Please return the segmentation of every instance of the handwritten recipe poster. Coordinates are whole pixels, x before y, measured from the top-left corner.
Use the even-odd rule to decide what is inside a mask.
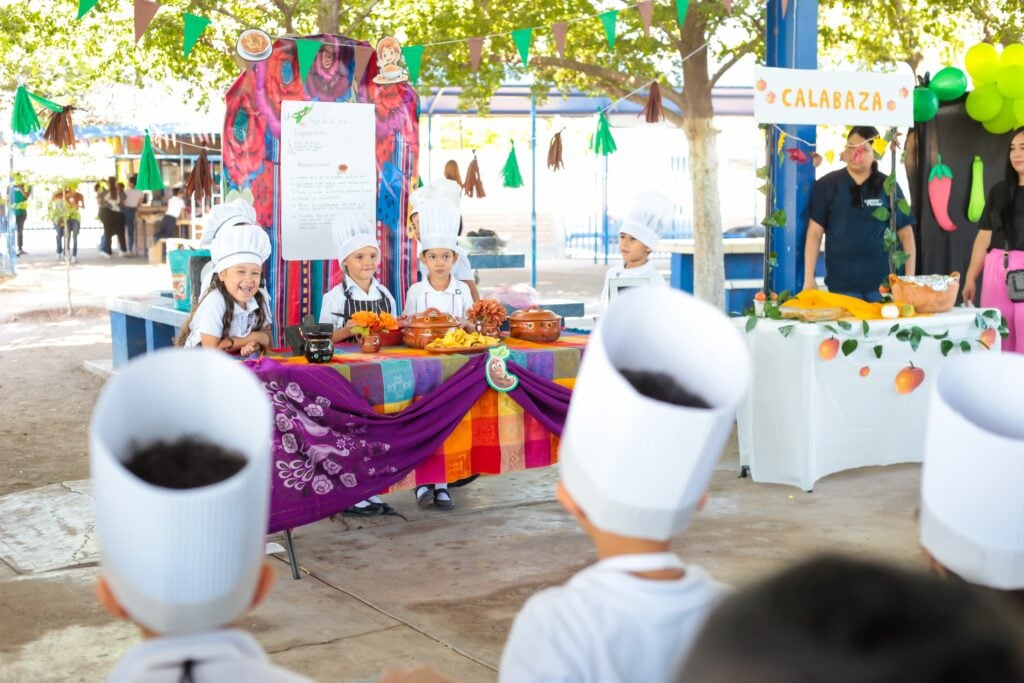
[[[284,100],[282,104],[281,158],[281,249],[284,260],[312,260],[337,258],[331,227],[332,221],[339,209],[354,209],[364,213],[373,222],[376,216],[375,112],[373,104],[297,101]]]

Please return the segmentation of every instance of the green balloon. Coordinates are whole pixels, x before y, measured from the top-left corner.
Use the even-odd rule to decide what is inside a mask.
[[[982,84],[994,81],[999,70],[1000,60],[999,55],[995,47],[989,43],[980,43],[970,47],[965,56],[965,65],[968,73],[972,78],[976,87]]]
[[[1003,106],[1004,99],[994,82],[980,86],[969,94],[966,101],[966,111],[971,118],[979,122],[985,122],[997,117]]]
[[[1024,66],[1014,64],[1001,68],[997,76],[996,83],[1000,92],[1004,97],[1012,99],[1022,97],[1024,97]]]
[[[915,123],[922,123],[931,120],[936,114],[938,110],[939,102],[938,98],[934,92],[926,87],[917,87],[914,91],[914,100],[913,115]]]
[[[1020,98],[1013,101],[1015,116],[1016,114],[1016,126],[1024,126],[1024,98]]]
[[[1024,44],[1017,43],[1006,46],[1003,51],[1000,60],[1001,65],[1004,67],[1012,65],[1020,65],[1024,66]]]
[[[967,79],[965,74],[959,69],[955,67],[946,67],[936,73],[929,83],[928,88],[935,93],[940,101],[949,101],[954,100],[962,96],[966,92],[967,84]]]
[[[984,128],[989,132],[997,135],[1007,133],[1015,127],[1017,119],[1013,100],[1005,100],[1000,112],[992,119],[983,123]]]

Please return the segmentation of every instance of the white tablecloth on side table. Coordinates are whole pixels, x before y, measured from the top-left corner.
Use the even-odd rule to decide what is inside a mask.
[[[946,333],[956,343],[948,358],[961,353],[959,341],[969,341],[972,353],[999,353],[999,337],[990,351],[978,342],[981,331],[976,324],[979,309],[955,309],[947,313],[906,319],[870,321],[866,338],[860,321],[850,320],[853,329],[847,331],[834,322],[809,324],[761,319],[746,336],[754,367],[751,389],[737,413],[741,465],[749,466],[753,481],[788,484],[810,491],[819,478],[838,471],[859,467],[921,461],[929,388],[944,360],[940,340],[923,337],[917,350],[887,332],[896,324],[908,329],[915,325],[931,335]],[[896,375],[911,363],[925,372],[924,382],[909,394],[899,394],[895,388]],[[855,339],[858,347],[847,357],[840,351],[832,361],[819,358],[819,344],[834,335],[840,342]],[[786,325],[793,325],[788,338],[778,331]],[[738,317],[735,323],[743,329],[748,319]],[[882,358],[876,358],[873,347],[882,346]],[[825,327],[830,324],[839,333],[835,335]]]

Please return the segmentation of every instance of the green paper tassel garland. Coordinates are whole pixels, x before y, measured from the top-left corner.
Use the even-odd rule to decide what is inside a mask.
[[[513,141],[509,155],[501,171],[503,179],[503,186],[511,188],[521,188],[524,184],[523,179],[520,171]]]
[[[136,189],[143,191],[151,191],[164,190],[165,187],[161,176],[159,166],[155,157],[152,147],[149,133],[147,128],[140,163],[140,167],[137,176]]]
[[[24,85],[20,85],[16,92],[12,116],[11,126],[14,133],[22,135],[27,135],[42,128],[37,114],[32,105],[27,89]]]
[[[600,111],[597,129],[592,139],[590,149],[600,155],[606,156],[616,151],[617,147],[611,133],[609,122],[605,113]]]

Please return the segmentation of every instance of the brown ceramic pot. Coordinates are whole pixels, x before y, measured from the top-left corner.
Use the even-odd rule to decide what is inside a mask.
[[[433,340],[444,337],[449,330],[458,328],[458,322],[453,316],[441,312],[432,306],[419,315],[413,317],[409,323],[402,329],[402,337],[405,344],[409,347],[423,349]]]
[[[362,337],[360,341],[360,349],[362,353],[375,353],[379,351],[381,346],[381,338],[379,334],[369,334]]]
[[[917,313],[929,314],[946,312],[954,307],[959,290],[959,272],[953,272],[950,276],[951,280],[948,285],[946,290],[937,291],[927,286],[904,280],[893,274],[889,275],[889,284],[893,300],[897,304],[912,304]]]
[[[561,324],[561,317],[551,311],[533,306],[528,309],[515,311],[509,316],[510,326],[510,337],[538,343],[550,343],[560,338]]]

